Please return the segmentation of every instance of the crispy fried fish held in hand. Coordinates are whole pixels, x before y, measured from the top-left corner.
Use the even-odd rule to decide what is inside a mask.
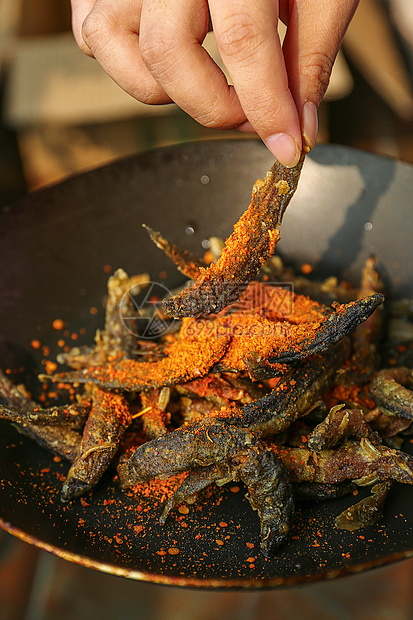
[[[285,211],[297,187],[304,160],[303,154],[297,165],[292,168],[287,168],[276,162],[267,174],[264,180],[258,180],[253,186],[251,203],[234,227],[234,231],[228,239],[220,257],[217,262],[202,270],[193,286],[184,290],[179,294],[165,300],[163,305],[166,313],[173,318],[194,317],[216,313],[239,299],[249,283],[253,280],[268,257],[273,254],[275,246],[280,238],[279,228]]]

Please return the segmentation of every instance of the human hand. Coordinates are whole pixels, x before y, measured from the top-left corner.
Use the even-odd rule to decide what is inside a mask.
[[[333,64],[344,34],[359,0],[206,0],[71,0],[73,32],[77,43],[86,54],[95,57],[108,74],[127,92],[139,101],[149,104],[175,103],[201,124],[208,127],[256,132],[279,161],[286,166],[296,165],[303,147],[314,148],[318,128],[317,111],[327,88]],[[229,85],[223,73],[201,45],[212,24],[218,48],[233,85]],[[278,17],[287,25],[287,33],[282,48],[277,32]]]

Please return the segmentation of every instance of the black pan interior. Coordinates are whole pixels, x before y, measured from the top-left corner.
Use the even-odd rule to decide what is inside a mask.
[[[249,202],[251,186],[272,164],[271,154],[257,141],[206,142],[170,147],[123,160],[31,195],[3,211],[0,218],[0,367],[11,369],[16,380],[24,380],[36,392],[36,374],[44,369],[44,358],[53,359],[61,334],[52,328],[53,319],[63,319],[68,329],[68,341],[75,332],[79,343],[90,343],[97,327],[102,325],[102,305],[109,271],[121,266],[129,273],[149,272],[151,279],[173,289],[183,278],[151,243],[142,227],[143,222],[165,234],[170,240],[201,255],[202,241],[212,235],[225,237]],[[342,532],[333,527],[334,518],[348,505],[348,498],[300,508],[292,541],[272,561],[259,554],[258,522],[242,491],[221,490],[183,518],[176,512],[163,529],[157,522],[162,506],[120,492],[113,473],[108,473],[88,500],[65,508],[59,501],[60,479],[69,468],[65,462],[56,463],[50,455],[5,423],[0,423],[0,520],[4,528],[29,541],[68,559],[120,575],[162,583],[211,587],[271,587],[335,576],[402,558],[413,553],[412,511],[413,489],[395,485],[381,523],[362,532]],[[411,260],[413,168],[409,165],[344,147],[321,146],[308,156],[298,190],[285,216],[279,250],[290,264],[313,263],[315,278],[333,274],[357,282],[364,259],[372,253],[378,255],[390,297],[413,297],[413,265]],[[50,348],[50,353],[30,346],[34,338]],[[99,309],[96,315],[89,313],[92,307]]]

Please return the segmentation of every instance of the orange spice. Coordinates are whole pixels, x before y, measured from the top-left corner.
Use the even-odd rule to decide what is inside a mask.
[[[214,258],[213,252],[209,250],[204,253],[203,259],[206,264],[209,264],[213,262]]]
[[[115,418],[118,422],[126,427],[131,423],[131,415],[127,404],[123,396],[119,394],[96,388],[96,393],[98,394],[99,406],[101,410],[107,412],[108,419]]]
[[[357,403],[372,410],[375,406],[375,403],[368,395],[361,385],[353,384],[348,386],[344,386],[340,384],[335,384],[324,396],[324,400],[329,408],[330,408],[340,403],[352,402]]]
[[[207,336],[201,339],[205,344],[201,345],[197,339],[192,340],[180,339],[172,344],[168,349],[169,355],[157,362],[138,362],[128,359],[122,360],[113,366],[97,367],[91,368],[91,372],[103,382],[118,382],[126,389],[133,389],[140,382],[146,382],[149,375],[152,385],[165,385],[169,380],[179,379],[183,381],[206,374],[212,365],[221,358],[226,346],[227,339],[223,338],[208,341],[208,346],[206,346]]]
[[[305,263],[301,265],[301,272],[306,275],[310,274],[313,270],[313,266],[312,265],[308,263]]]
[[[140,497],[150,499],[155,503],[162,503],[173,495],[177,488],[180,486],[187,475],[187,472],[176,475],[164,480],[154,478],[154,479],[148,482],[138,484],[133,487],[132,491]]]
[[[47,373],[50,374],[51,374],[56,371],[57,367],[57,364],[54,362],[50,360],[47,360],[45,363],[45,368]]]
[[[220,314],[211,319],[199,319],[187,318],[183,320],[179,335],[166,349],[166,356],[157,362],[140,362],[128,359],[121,360],[111,366],[90,369],[95,377],[105,385],[127,389],[143,389],[147,384],[147,377],[151,376],[151,383],[154,387],[204,376],[218,360],[225,366],[242,371],[246,369],[245,360],[253,350],[258,359],[265,360],[278,353],[300,347],[303,341],[307,341],[314,337],[326,316],[322,307],[305,296],[295,295],[290,291],[281,289],[274,299],[274,292],[279,290],[275,287],[254,283],[250,288],[250,297],[243,300],[240,311],[229,314]],[[260,310],[264,315],[251,311],[258,301]],[[284,307],[278,298],[278,294],[282,296]]]

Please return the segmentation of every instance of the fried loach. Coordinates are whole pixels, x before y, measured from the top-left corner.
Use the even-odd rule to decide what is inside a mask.
[[[266,260],[273,254],[280,237],[279,229],[286,209],[296,190],[304,161],[304,154],[296,166],[288,169],[276,161],[263,180],[259,180],[253,185],[251,204],[235,225],[233,233],[227,240],[224,248],[217,262],[212,264],[207,268],[200,268],[200,272],[193,286],[184,290],[177,295],[166,299],[163,305],[165,312],[172,318],[195,317],[217,313],[240,298],[248,284],[256,277]]]

